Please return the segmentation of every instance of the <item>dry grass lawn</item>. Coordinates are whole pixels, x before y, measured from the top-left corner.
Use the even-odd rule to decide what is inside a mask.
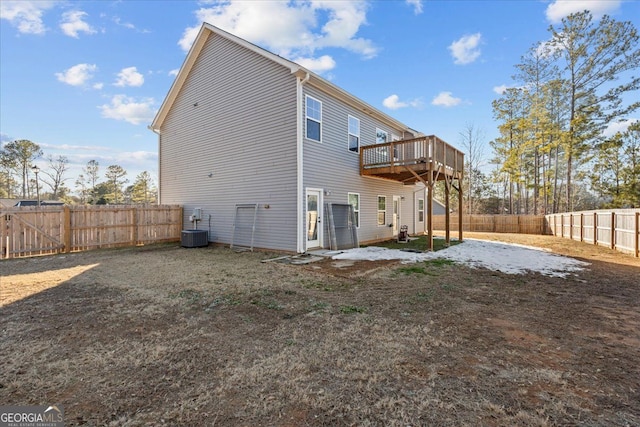
[[[411,266],[390,262],[351,262],[329,260],[301,266],[259,261],[281,255],[266,252],[238,253],[219,247],[187,249],[172,245],[98,251],[0,262],[0,405],[63,404],[67,425],[114,426],[178,425],[191,426],[479,426],[551,426],[555,425],[640,426],[640,260],[602,248],[546,236],[490,235],[484,237],[540,246],[591,262],[587,270],[562,280],[537,274],[509,275],[436,260]]]

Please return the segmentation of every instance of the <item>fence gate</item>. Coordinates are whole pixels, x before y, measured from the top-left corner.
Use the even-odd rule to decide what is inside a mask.
[[[64,252],[75,252],[99,248],[121,247],[158,242],[179,241],[182,224],[182,207],[173,205],[109,205],[107,206],[54,206],[12,207],[0,209],[0,259],[46,255]]]
[[[0,259],[38,255],[52,254],[60,252],[64,247],[64,209],[57,207],[23,208],[17,209],[6,209],[0,210],[1,250]]]

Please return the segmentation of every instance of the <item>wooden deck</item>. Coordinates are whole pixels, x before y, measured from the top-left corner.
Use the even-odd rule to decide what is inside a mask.
[[[411,184],[418,181],[429,182],[444,180],[455,180],[462,179],[464,168],[464,153],[451,146],[436,136],[432,135],[408,140],[404,140],[360,147],[360,174],[364,176],[373,176]]]
[[[434,183],[438,181],[444,181],[445,193],[445,235],[446,245],[450,244],[450,212],[450,193],[452,188],[458,191],[458,237],[461,242],[463,238],[463,196],[462,183],[464,172],[464,153],[451,146],[436,136],[432,135],[411,139],[360,147],[360,175],[375,177],[397,181],[407,184],[423,183],[427,190],[427,222],[426,230],[428,237],[427,250],[433,250],[433,192]]]

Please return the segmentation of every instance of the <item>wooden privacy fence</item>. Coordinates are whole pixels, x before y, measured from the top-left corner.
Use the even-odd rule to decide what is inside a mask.
[[[463,215],[463,221],[462,223],[463,231],[477,232],[516,233],[527,234],[551,234],[546,225],[544,215]],[[433,215],[433,226],[435,230],[445,230],[445,215]],[[458,215],[451,215],[450,219],[451,231],[458,231]]]
[[[546,219],[553,235],[607,247],[623,252],[632,253],[636,257],[640,257],[640,209],[617,209],[611,210],[587,211],[548,215]]]
[[[12,258],[80,251],[101,248],[138,245],[151,243],[180,240],[183,214],[181,206],[165,205],[109,205],[107,206],[63,206],[17,207],[0,209],[1,252],[0,258]]]

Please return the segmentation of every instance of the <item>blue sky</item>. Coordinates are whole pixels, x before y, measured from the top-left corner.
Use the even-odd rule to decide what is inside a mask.
[[[549,39],[547,28],[571,12],[590,8],[596,17],[606,13],[618,20],[630,20],[640,29],[640,2],[611,0],[501,1],[306,1],[287,2],[277,1],[4,1],[0,2],[0,136],[2,143],[25,138],[40,144],[46,154],[67,156],[71,164],[66,184],[73,189],[75,177],[90,159],[99,161],[103,173],[110,164],[123,165],[131,182],[141,170],[157,173],[157,136],[147,128],[167,93],[195,35],[203,20],[310,68],[375,107],[425,134],[435,134],[461,149],[460,133],[468,123],[484,131],[486,143],[498,135],[490,106],[502,87],[514,86],[511,76],[521,56],[535,43]],[[43,158],[36,163],[46,168]]]

